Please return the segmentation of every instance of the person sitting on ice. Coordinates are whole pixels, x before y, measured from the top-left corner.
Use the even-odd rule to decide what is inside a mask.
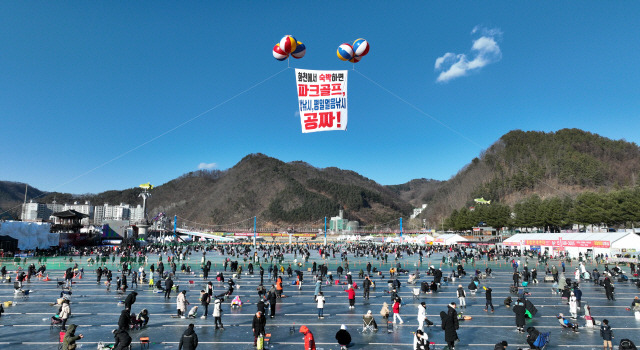
[[[242,302],[239,296],[235,296],[231,303],[231,307],[240,307],[242,306]]]
[[[578,332],[578,324],[576,323],[571,323],[568,319],[567,320],[561,312],[557,317],[557,318],[559,322],[562,326],[564,328],[569,328],[573,330],[574,332]]]

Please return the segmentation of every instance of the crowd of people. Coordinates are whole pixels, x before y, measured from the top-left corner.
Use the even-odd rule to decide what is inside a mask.
[[[346,308],[355,310],[358,293],[366,304],[377,283],[387,282],[389,290],[375,292],[389,294],[389,303],[384,302],[379,313],[385,324],[389,321],[396,328],[405,323],[401,315],[404,303],[398,292],[402,286],[401,277],[407,277],[410,284],[421,287],[411,289],[421,297],[438,291],[457,280],[470,279],[470,285],[456,284],[456,301],[452,301],[440,313],[440,323],[447,349],[454,350],[459,340],[460,322],[472,319],[464,314],[468,296],[484,291],[486,312],[495,313],[489,281],[493,271],[488,265],[484,270],[465,271],[474,261],[503,261],[513,267],[513,285],[504,304],[513,310],[516,330],[526,334],[526,341],[532,349],[541,348],[549,335],[529,326],[525,331],[527,318],[534,318],[537,310],[529,297],[528,285],[538,283],[538,269],[544,267],[544,275],[553,278],[552,291],[568,304],[569,318],[560,313],[557,317],[562,328],[577,332],[579,327],[577,320],[579,310],[585,310],[585,318],[600,327],[605,349],[610,346],[613,335],[608,320],[594,321],[587,305],[583,305],[580,284],[588,281],[604,289],[607,299],[614,300],[614,280],[624,274],[619,266],[603,265],[601,273],[596,267],[589,273],[583,261],[579,262],[573,281],[566,278],[565,259],[557,267],[545,256],[511,251],[481,250],[459,247],[345,243],[324,245],[224,245],[172,247],[155,246],[108,249],[102,248],[87,248],[80,253],[89,257],[86,264],[95,268],[96,282],[109,292],[114,275],[116,279],[116,292],[123,296],[123,308],[113,335],[115,349],[127,349],[132,342],[130,332],[148,326],[150,315],[148,309],[132,312],[139,292],[127,290],[145,285],[170,302],[175,291],[176,317],[184,319],[213,317],[216,330],[224,331],[222,306],[239,307],[243,304],[237,296],[229,303],[243,274],[259,277],[255,300],[256,310],[251,325],[254,347],[263,348],[268,318],[275,319],[278,302],[285,297],[284,279],[292,279],[294,287],[301,290],[306,273],[310,273],[319,321],[323,320],[326,300],[322,289],[339,281],[346,295]],[[84,268],[75,263],[64,271],[64,286],[58,313],[54,317],[66,333],[62,349],[72,349],[75,342],[82,338],[82,334],[76,336],[77,325],[67,323],[71,313],[69,297],[64,297],[65,288],[70,293],[74,279],[84,275]],[[418,306],[412,346],[417,350],[430,349],[427,327],[435,325],[427,316],[427,302],[421,301]],[[194,283],[181,277],[193,278],[197,273],[205,285],[199,292],[197,305],[190,308],[187,289],[183,289],[177,284]],[[181,337],[178,349],[195,349],[198,345],[198,337],[191,322]],[[31,263],[26,273],[18,274],[20,284],[36,275],[45,276],[46,261],[39,257],[39,270]],[[334,336],[336,341],[343,350],[352,345],[352,337],[343,324]],[[369,309],[362,317],[363,329],[377,332],[379,327],[373,312]],[[308,326],[301,326],[298,331],[304,335],[305,350],[315,349],[315,338]],[[442,267],[422,265],[423,260],[435,253],[442,253]],[[212,257],[224,257],[219,270],[211,279]],[[415,268],[400,263],[401,259],[417,255]],[[640,312],[640,301],[635,297],[630,309]],[[499,341],[494,348],[507,349],[507,341]],[[355,258],[366,261],[367,265],[355,266]],[[388,263],[391,257],[389,270],[376,268]],[[635,274],[635,265],[630,264],[631,274]],[[191,267],[196,259],[200,260],[199,266]],[[3,276],[8,273],[4,265],[1,269]],[[426,274],[431,281],[420,281]],[[529,269],[532,263],[539,267]]]

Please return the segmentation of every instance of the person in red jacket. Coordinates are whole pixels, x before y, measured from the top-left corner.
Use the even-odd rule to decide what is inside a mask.
[[[302,325],[300,328],[299,332],[303,334],[304,334],[305,348],[304,350],[316,350],[315,342],[314,337],[312,333],[306,326]]]
[[[350,304],[349,308],[351,309],[355,308],[355,291],[351,285],[350,285],[348,289],[347,289],[344,291],[348,293],[349,306]]]
[[[400,310],[401,302],[400,298],[396,298],[392,307],[393,313],[393,322],[395,325],[396,321],[396,317],[399,321],[401,325],[403,322],[402,318],[400,316]]]

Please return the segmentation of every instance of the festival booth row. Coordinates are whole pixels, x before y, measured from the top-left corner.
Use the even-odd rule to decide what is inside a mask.
[[[576,257],[581,253],[584,255],[596,255],[600,254],[608,256],[618,255],[616,254],[633,256],[640,252],[640,236],[632,232],[603,232],[601,233],[547,233],[517,234],[507,239],[502,242],[503,246],[508,249],[529,250],[537,251],[554,255],[560,252],[568,253],[571,257]]]

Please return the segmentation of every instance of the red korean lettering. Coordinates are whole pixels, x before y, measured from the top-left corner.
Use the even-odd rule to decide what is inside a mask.
[[[306,113],[303,115],[307,118],[304,120],[304,124],[305,130],[310,130],[317,129],[318,127],[318,118],[317,113]]]
[[[298,96],[301,97],[306,97],[308,94],[308,86],[305,84],[302,84],[298,85]]]
[[[332,96],[336,95],[343,96],[344,94],[342,90],[340,82],[335,84],[331,84],[331,94]]]
[[[321,84],[320,87],[320,95],[323,96],[330,96],[330,84]]]
[[[310,85],[309,87],[308,96],[311,97],[318,97],[319,95],[319,86],[317,85]]]
[[[322,112],[318,114],[320,118],[319,127],[322,128],[332,128],[333,126],[333,122],[335,118],[333,114],[333,112]]]

